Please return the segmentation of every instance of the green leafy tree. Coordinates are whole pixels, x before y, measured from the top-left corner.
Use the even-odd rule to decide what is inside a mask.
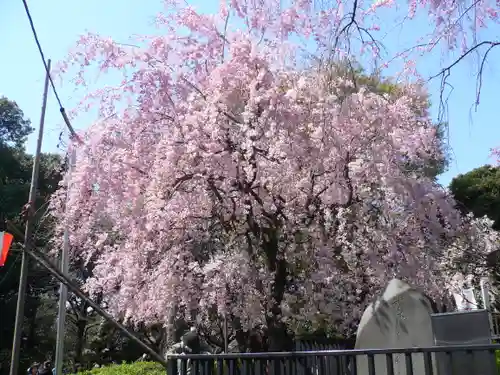
[[[313,67],[316,72],[324,77],[325,84],[330,90],[334,90],[341,100],[346,97],[363,89],[369,92],[379,94],[384,96],[390,101],[396,100],[404,94],[405,86],[397,83],[390,77],[383,77],[377,73],[369,74],[364,69],[359,63],[348,60],[343,60],[338,62],[329,62],[317,65]],[[441,174],[445,172],[449,165],[449,148],[446,137],[447,123],[434,123],[436,131],[436,146],[439,152],[433,154],[438,156],[422,165],[417,165],[409,163],[407,167],[409,173],[417,173],[435,179]],[[339,92],[338,77],[345,78],[345,85],[339,88],[343,91]],[[413,109],[415,112],[423,110],[419,106],[415,105]],[[426,111],[430,109],[431,105],[430,99],[428,99]],[[426,91],[422,90],[423,95],[427,95]]]
[[[22,110],[18,107],[17,103],[9,100],[5,97],[1,96],[0,99],[0,142],[16,146],[17,147],[22,147],[26,140],[28,135],[33,131],[30,120],[25,118]]]
[[[456,176],[450,184],[449,188],[457,202],[457,207],[465,214],[472,214],[477,217],[487,216],[493,223],[492,229],[500,230],[500,168],[489,165],[484,165],[467,173]],[[500,251],[493,251],[488,258],[489,271],[492,281],[492,291],[496,296],[495,300],[497,301],[500,294]],[[495,302],[495,308],[500,308],[499,303]],[[500,249],[499,243],[498,249]]]
[[[458,203],[460,210],[465,213],[472,213],[477,217],[487,216],[494,221],[493,229],[500,230],[500,168],[487,165],[475,169],[465,174],[461,174],[454,178],[450,184],[449,188]]]
[[[3,225],[6,219],[13,222],[21,229],[25,223],[20,214],[28,199],[33,161],[33,157],[25,152],[24,145],[28,135],[33,131],[28,120],[16,103],[2,97],[0,101],[0,224]],[[31,261],[29,267],[25,314],[22,336],[21,368],[29,366],[30,362],[35,360],[40,361],[52,354],[54,346],[54,327],[56,307],[54,296],[56,284],[48,272]],[[8,372],[13,334],[20,267],[19,249],[14,245],[5,266],[0,268],[0,309],[3,323],[0,327],[0,373]],[[55,189],[61,177],[61,157],[55,154],[45,154],[41,156],[38,192],[35,204],[36,209],[34,221],[34,237],[37,246],[44,247],[47,243],[51,230],[50,220],[44,220],[49,196]]]

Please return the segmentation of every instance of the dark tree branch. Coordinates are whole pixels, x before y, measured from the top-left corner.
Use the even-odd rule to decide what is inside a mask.
[[[500,45],[500,41],[484,41],[474,45],[461,55],[449,65],[444,68],[440,70],[440,72],[430,77],[429,81],[441,76],[440,108],[441,106],[442,108],[444,91],[445,86],[449,86],[448,79],[451,75],[451,70],[463,61],[467,57],[473,53],[478,51],[481,47],[488,46],[488,48],[484,54],[481,60],[480,66],[477,78],[476,91],[476,100],[475,105],[476,109],[479,104],[481,92],[482,88],[483,78],[482,79],[485,64],[487,60],[488,56],[492,49]]]

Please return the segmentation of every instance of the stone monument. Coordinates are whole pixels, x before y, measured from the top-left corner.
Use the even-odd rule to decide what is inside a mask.
[[[424,295],[401,280],[393,279],[388,284],[382,296],[367,307],[361,319],[357,332],[355,349],[393,349],[419,347],[432,347],[434,343],[431,318],[432,310],[429,299]],[[407,375],[404,354],[393,354],[393,361],[394,375]],[[423,354],[412,354],[413,375],[424,375],[425,371]],[[387,374],[386,355],[375,355],[375,374]],[[356,357],[357,375],[369,375],[367,356],[361,356]]]
[[[434,314],[431,316],[435,341],[435,345],[440,346],[451,346],[458,345],[462,346],[475,345],[488,345],[492,342],[489,314],[488,310],[473,310],[469,311],[460,311],[448,313]],[[496,363],[495,352],[487,350],[476,351],[467,353],[462,351],[450,354],[442,353],[436,353],[437,370],[436,375],[466,375],[474,373],[476,375],[494,375],[498,374]]]

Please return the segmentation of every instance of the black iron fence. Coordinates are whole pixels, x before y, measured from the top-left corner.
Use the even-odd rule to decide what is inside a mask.
[[[327,341],[323,342],[319,341],[309,341],[301,340],[295,342],[295,352],[319,351],[341,350],[352,349],[353,346],[350,347],[343,342],[335,342]]]
[[[499,375],[496,360],[496,351],[500,349],[500,343],[490,345],[460,346],[421,348],[395,349],[348,350],[338,350],[291,352],[259,353],[237,353],[213,355],[173,355],[168,358],[168,375],[176,374],[181,375],[463,375]]]

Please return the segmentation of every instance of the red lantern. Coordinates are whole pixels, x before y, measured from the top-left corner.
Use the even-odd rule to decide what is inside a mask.
[[[10,247],[13,241],[13,235],[9,233],[5,232],[0,232],[0,243],[1,247],[0,258],[0,267],[5,265],[5,264]]]

